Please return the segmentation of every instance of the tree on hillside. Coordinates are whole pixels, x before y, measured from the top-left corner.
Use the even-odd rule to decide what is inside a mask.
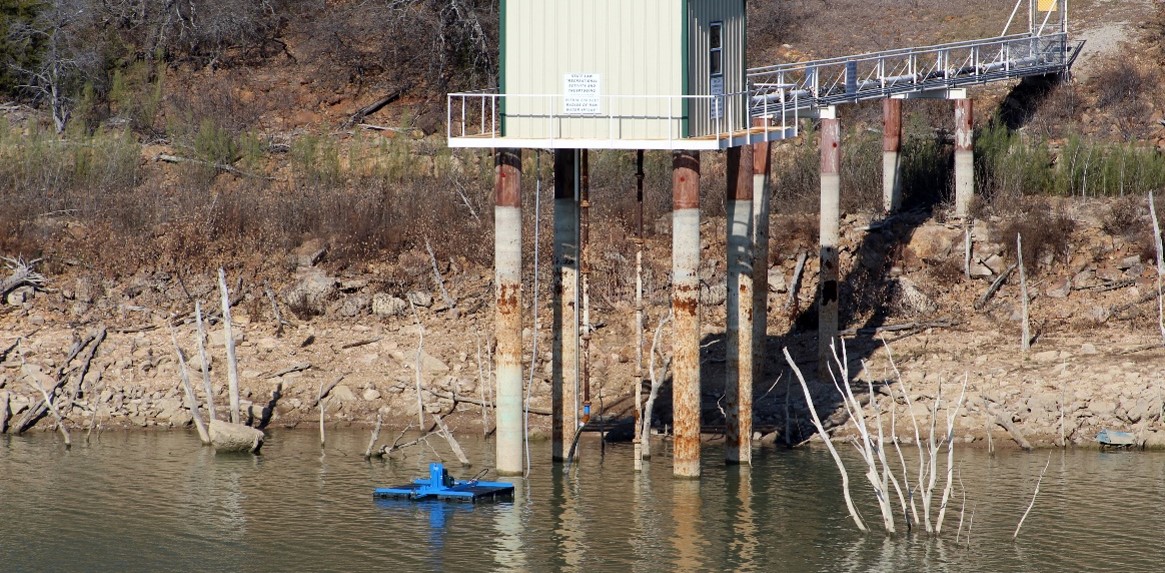
[[[89,42],[94,21],[94,11],[88,0],[47,0],[33,5],[31,17],[15,18],[7,22],[4,41],[6,45],[16,49],[3,52],[8,73],[14,77],[16,89],[49,106],[57,133],[63,132],[71,114],[75,96],[88,78],[98,69],[100,60],[98,48]]]

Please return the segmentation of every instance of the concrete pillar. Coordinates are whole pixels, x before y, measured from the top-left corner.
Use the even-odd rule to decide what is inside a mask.
[[[522,340],[521,266],[522,255],[520,179],[521,178],[521,149],[497,149],[495,155],[495,330],[496,345],[495,364],[496,386],[496,472],[502,475],[520,475],[523,469],[522,378],[521,360]]]
[[[955,99],[955,216],[962,218],[968,216],[974,195],[974,163],[973,140],[973,104],[971,99]]]
[[[898,211],[901,206],[902,190],[900,153],[901,149],[902,123],[902,99],[885,98],[883,102],[884,127],[883,136],[883,181],[884,197],[883,208],[886,213],[893,213]]]
[[[565,461],[574,434],[578,427],[578,377],[577,362],[578,328],[577,300],[578,288],[578,213],[576,197],[576,150],[555,150],[554,163],[555,201],[554,206],[554,278],[552,372],[552,460]]]
[[[820,222],[820,269],[818,307],[818,375],[821,380],[829,380],[828,368],[832,358],[831,344],[837,336],[839,288],[838,279],[838,252],[840,212],[840,124],[835,114],[822,115],[820,146],[821,159],[820,174],[821,195]]]
[[[729,464],[751,463],[753,364],[753,269],[754,263],[753,240],[753,149],[750,145],[728,148],[727,159],[726,225],[727,265],[725,399],[726,427],[725,460]]]
[[[700,214],[699,210],[700,162],[698,151],[675,151],[673,155],[673,278],[672,308],[673,316],[673,425],[674,429],[673,460],[673,472],[676,477],[697,478],[700,474],[701,391],[700,386],[700,320],[698,271],[700,247]]]
[[[767,333],[768,278],[769,246],[770,186],[770,143],[753,143],[753,252],[754,258],[753,273],[753,381],[762,379],[765,358]]]

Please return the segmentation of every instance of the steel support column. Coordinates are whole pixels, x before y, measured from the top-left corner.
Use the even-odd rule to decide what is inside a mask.
[[[576,150],[561,149],[554,152],[554,181],[555,185],[554,222],[554,278],[552,373],[552,459],[559,462],[566,459],[570,443],[578,426],[578,377],[577,368],[578,318],[576,303],[578,292],[578,211],[576,197]]]
[[[701,391],[700,386],[700,319],[698,270],[700,249],[700,214],[699,210],[700,160],[698,151],[675,151],[673,155],[673,278],[672,308],[673,316],[673,425],[674,429],[673,472],[676,477],[697,478],[700,474]]]
[[[955,113],[955,216],[962,218],[968,216],[974,196],[974,163],[973,140],[973,104],[971,99],[956,99],[954,103]]]
[[[821,118],[820,135],[820,151],[821,155],[820,174],[821,197],[820,216],[820,266],[818,308],[818,379],[828,379],[828,370],[832,355],[830,348],[838,333],[839,285],[838,281],[839,265],[838,253],[840,210],[840,123],[834,114]]]
[[[520,179],[522,170],[520,149],[498,149],[495,153],[495,327],[496,348],[495,361],[496,385],[496,471],[503,475],[520,475],[523,469],[522,378],[521,364],[522,342],[521,266],[522,252]]]
[[[728,464],[751,463],[753,364],[753,270],[754,262],[753,239],[753,186],[754,166],[752,146],[728,148],[727,157],[726,227],[727,262],[726,337],[725,396],[726,430],[725,459]]]
[[[883,102],[883,118],[884,122],[883,139],[883,208],[886,213],[894,213],[900,209],[902,196],[901,163],[900,159],[902,128],[902,99],[886,98]]]
[[[753,271],[753,381],[760,380],[763,375],[766,348],[767,326],[770,198],[770,143],[753,143],[753,254],[754,258]]]

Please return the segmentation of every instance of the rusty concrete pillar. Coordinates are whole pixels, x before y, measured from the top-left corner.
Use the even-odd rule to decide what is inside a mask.
[[[578,284],[578,213],[576,195],[577,151],[566,149],[555,150],[554,163],[555,200],[554,207],[554,280],[552,374],[552,460],[565,461],[574,434],[578,427],[578,375],[577,364],[578,328],[577,302]]]
[[[673,223],[672,227],[673,249],[672,305],[673,319],[673,414],[674,439],[673,450],[673,472],[676,477],[697,478],[700,474],[701,391],[700,386],[700,319],[698,270],[700,249],[700,214],[699,210],[700,160],[698,151],[674,151],[673,156]]]
[[[902,99],[885,98],[883,102],[883,118],[884,122],[883,139],[883,208],[885,213],[893,213],[898,211],[901,206],[902,193],[901,166]]]
[[[496,471],[503,475],[520,475],[523,468],[522,379],[521,365],[522,341],[521,263],[522,253],[520,178],[522,169],[520,149],[498,149],[495,153],[495,328],[496,347],[495,362],[496,386]]]
[[[770,145],[767,141],[753,144],[753,260],[753,380],[761,380],[765,358],[767,327],[770,198]]]
[[[964,217],[968,216],[974,195],[974,163],[973,140],[973,104],[971,98],[955,99],[955,217]]]
[[[832,355],[830,347],[838,332],[839,285],[838,281],[839,265],[838,251],[840,212],[840,123],[832,109],[827,113],[823,110],[820,131],[820,151],[821,155],[820,176],[821,195],[820,220],[820,269],[818,307],[818,375],[821,380],[829,380],[828,370]]]
[[[753,366],[753,269],[754,263],[753,240],[753,186],[754,166],[752,145],[728,148],[727,157],[726,227],[727,262],[726,335],[725,398],[726,430],[725,459],[729,464],[751,463]]]

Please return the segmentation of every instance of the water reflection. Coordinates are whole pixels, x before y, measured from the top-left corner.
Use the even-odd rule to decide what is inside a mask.
[[[957,532],[962,496],[958,483],[942,537],[856,533],[846,514],[835,469],[826,453],[813,450],[759,452],[752,467],[724,467],[716,451],[708,451],[701,481],[675,481],[663,455],[634,472],[628,447],[586,457],[570,475],[548,463],[536,464],[528,480],[514,480],[518,488],[513,504],[477,505],[372,501],[370,489],[425,475],[427,458],[366,462],[359,455],[366,445],[366,433],[335,431],[323,454],[313,433],[274,434],[261,458],[215,456],[189,434],[106,434],[102,439],[66,452],[52,434],[0,438],[0,513],[16,524],[0,536],[0,571],[140,571],[187,570],[348,571],[352,570],[429,571],[674,571],[711,570],[770,571],[1155,571],[1165,555],[1157,538],[1165,523],[1165,455],[1153,453],[1054,452],[1036,504],[1016,541],[1011,538],[1049,453],[1000,452],[995,458],[976,451],[960,452],[959,470],[968,495],[965,528]],[[855,478],[854,494],[864,515],[877,515],[877,506]],[[488,457],[492,444],[466,440],[468,455]],[[548,444],[534,459],[549,458]]]

